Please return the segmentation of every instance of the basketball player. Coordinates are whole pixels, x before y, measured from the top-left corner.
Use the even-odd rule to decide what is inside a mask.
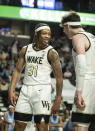
[[[11,102],[12,105],[15,105],[15,97],[14,92],[16,83],[19,81],[20,75],[25,65],[25,75],[22,88],[16,106],[14,115],[16,122],[15,131],[24,131],[24,130],[26,126],[27,122],[31,121],[32,117],[32,115],[34,115],[34,119],[38,131],[48,131],[48,127],[49,117],[52,112],[58,112],[60,107],[63,80],[62,75],[62,71],[60,62],[58,54],[53,48],[53,47],[48,45],[49,42],[51,37],[51,31],[50,27],[47,24],[41,23],[35,27],[35,39],[34,43],[30,44],[29,45],[22,48],[18,62],[18,63],[14,72],[12,76],[11,85],[9,92],[9,98]],[[56,80],[56,100],[51,110],[51,79],[50,74],[52,70],[53,70]]]
[[[87,32],[82,28],[81,23],[80,16],[75,12],[71,12],[62,18],[62,22],[59,26],[63,27],[65,33],[69,39],[72,39],[72,43],[73,47],[72,52],[74,62],[76,77],[76,89],[75,102],[73,106],[72,113],[72,120],[74,123],[74,131],[88,131],[88,127],[91,121],[95,119],[95,81],[95,63],[94,59],[95,55],[95,36],[90,33]]]

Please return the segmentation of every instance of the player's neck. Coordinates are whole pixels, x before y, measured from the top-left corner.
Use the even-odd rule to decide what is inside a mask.
[[[39,50],[41,50],[47,47],[49,45],[45,45],[35,44],[34,49]]]
[[[77,28],[79,29],[75,29],[71,34],[71,40],[72,38],[72,37],[80,32],[84,32],[84,29],[82,28]]]
[[[83,32],[85,30],[83,28],[80,28],[76,29],[74,33],[76,34],[80,32]]]

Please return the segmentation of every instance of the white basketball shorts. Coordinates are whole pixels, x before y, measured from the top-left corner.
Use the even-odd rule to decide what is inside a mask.
[[[39,85],[31,86],[23,85],[20,92],[20,96],[19,97],[16,105],[15,112],[26,114],[40,115],[41,114],[46,115],[50,115],[51,111],[51,85]]]

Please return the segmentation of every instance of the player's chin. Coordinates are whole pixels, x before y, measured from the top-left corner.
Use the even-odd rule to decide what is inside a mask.
[[[49,40],[44,40],[43,43],[45,45],[47,45],[49,42]]]

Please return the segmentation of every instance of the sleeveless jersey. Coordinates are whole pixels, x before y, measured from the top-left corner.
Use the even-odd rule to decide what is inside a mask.
[[[54,121],[53,116],[51,116],[51,118],[50,122],[53,124],[59,124],[59,117],[58,115]],[[58,129],[58,127],[54,127],[53,126],[52,131],[57,131]]]
[[[15,123],[14,118],[14,111],[12,115],[9,114],[9,110],[8,112],[8,121],[12,123]],[[11,124],[9,124],[9,126],[8,131],[13,131],[13,128]]]
[[[90,33],[86,32],[80,32],[77,34],[84,34],[87,38],[90,44],[88,49],[85,54],[86,60],[86,68],[85,79],[95,79],[95,36]],[[75,70],[76,68],[76,55],[77,55],[75,51],[73,49],[72,52],[74,62]]]
[[[48,61],[47,56],[48,55],[48,51],[53,48],[52,46],[48,46],[48,47],[42,50],[38,51],[34,50],[32,44],[29,44],[26,51],[25,58],[26,63],[25,68],[25,74],[23,83],[27,85],[47,85],[51,84],[51,79],[50,74],[52,70],[51,66]]]

